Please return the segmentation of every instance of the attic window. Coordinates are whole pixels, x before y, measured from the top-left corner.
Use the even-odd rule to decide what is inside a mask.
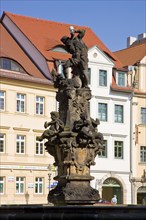
[[[25,73],[24,69],[16,62],[8,58],[0,58],[0,69],[2,69],[14,71],[18,72]]]
[[[116,81],[118,86],[122,86],[123,87],[127,85],[127,76],[125,72],[117,72],[117,74]]]
[[[58,46],[54,48],[53,49],[52,51],[65,53],[69,53],[63,48],[64,47]]]

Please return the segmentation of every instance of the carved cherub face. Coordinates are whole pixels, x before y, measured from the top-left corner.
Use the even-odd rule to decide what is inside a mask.
[[[54,120],[59,117],[59,116],[58,112],[52,112],[50,113],[51,115],[52,120]]]

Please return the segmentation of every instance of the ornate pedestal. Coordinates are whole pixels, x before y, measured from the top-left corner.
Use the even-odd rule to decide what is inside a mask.
[[[48,153],[54,156],[55,161],[54,165],[58,167],[58,175],[54,179],[58,181],[58,185],[54,189],[50,191],[48,197],[48,201],[57,205],[80,204],[93,204],[98,201],[99,197],[98,191],[94,189],[90,186],[90,182],[93,178],[90,174],[90,166],[95,164],[94,160],[97,154],[101,148],[101,144],[103,140],[102,134],[98,132],[97,127],[100,122],[89,117],[88,107],[91,96],[91,92],[89,88],[75,88],[75,85],[71,86],[62,78],[57,85],[59,89],[57,93],[56,98],[59,103],[59,116],[58,131],[56,128],[56,134],[48,136],[48,142],[45,143],[46,149]],[[65,126],[59,130],[59,126],[60,120]]]

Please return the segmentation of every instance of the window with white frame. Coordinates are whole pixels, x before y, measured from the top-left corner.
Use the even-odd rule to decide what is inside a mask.
[[[99,86],[107,86],[107,71],[105,70],[99,70]]]
[[[5,178],[1,176],[0,177],[0,194],[4,194],[4,190]]]
[[[25,141],[26,137],[23,135],[17,135],[16,144],[16,153],[20,154],[24,154],[25,152]]]
[[[117,82],[118,86],[126,86],[126,73],[124,72],[118,72]]]
[[[102,158],[107,158],[107,140],[104,140],[102,147],[102,149],[99,153],[99,157]]]
[[[115,105],[115,122],[118,123],[123,123],[124,119],[123,121],[123,105]]]
[[[25,94],[17,93],[16,104],[17,102],[16,106],[17,104],[16,108],[17,112],[25,112]]]
[[[123,159],[123,141],[115,141],[114,144],[114,155],[115,159]]]
[[[5,134],[0,133],[0,153],[4,153],[5,151]]]
[[[16,177],[16,194],[24,194],[24,192],[25,182],[24,177]]]
[[[146,126],[146,108],[141,107],[141,124],[145,124]]]
[[[36,98],[36,114],[39,115],[43,115],[44,113],[44,97],[38,96]]]
[[[36,155],[43,155],[44,153],[44,142],[41,142],[36,140],[36,153],[35,151]]]
[[[140,162],[146,163],[146,146],[140,146]]]
[[[0,110],[5,110],[5,92],[4,91],[0,91]]]
[[[101,121],[107,121],[107,104],[105,103],[98,103],[98,119]]]
[[[35,193],[38,194],[43,194],[43,178],[41,177],[36,177],[35,180]]]

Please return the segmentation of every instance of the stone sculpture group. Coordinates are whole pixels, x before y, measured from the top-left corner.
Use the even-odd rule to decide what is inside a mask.
[[[70,59],[66,60],[63,64],[63,71],[64,75],[58,74],[56,70],[52,71],[54,87],[58,89],[56,96],[56,99],[59,103],[59,112],[51,112],[51,117],[52,121],[48,122],[45,122],[44,126],[46,130],[43,133],[37,140],[41,141],[46,138],[47,142],[45,144],[47,152],[53,156],[55,161],[54,165],[57,166],[58,174],[54,179],[58,181],[58,185],[48,193],[48,201],[57,205],[80,204],[93,204],[98,201],[100,197],[98,191],[90,186],[90,182],[93,178],[90,174],[90,166],[95,164],[95,158],[102,149],[103,139],[103,135],[98,130],[99,120],[91,118],[89,114],[89,101],[91,98],[91,91],[88,85],[88,79],[87,75],[88,71],[88,49],[82,39],[85,33],[85,30],[76,30],[72,27],[70,27],[70,37],[64,36],[60,39],[66,50],[72,55]],[[72,77],[68,79],[68,69],[71,68]]]

